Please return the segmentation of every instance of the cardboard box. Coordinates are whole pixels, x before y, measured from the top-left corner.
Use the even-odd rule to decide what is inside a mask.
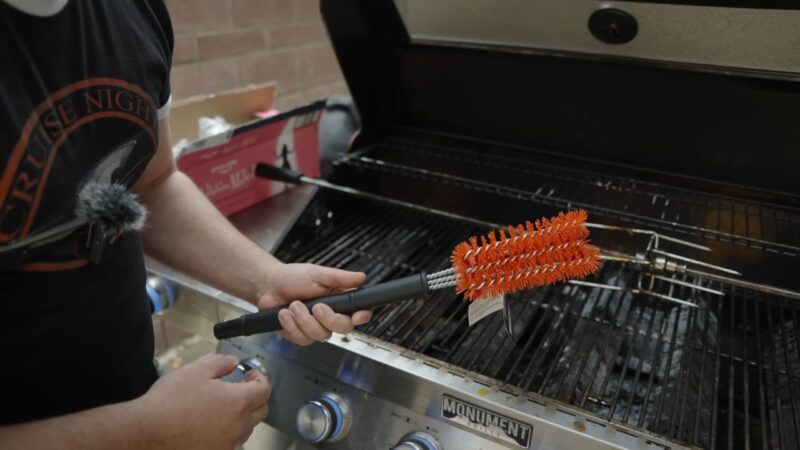
[[[224,117],[230,124],[241,125],[252,122],[257,118],[256,114],[273,109],[272,108],[277,86],[275,82],[258,85],[253,85],[246,87],[215,94],[197,96],[175,102],[171,108],[170,119],[170,129],[172,142],[176,143],[184,138],[191,142],[198,141],[198,119],[203,116],[210,117],[218,115]]]
[[[254,174],[255,165],[260,162],[291,168],[313,177],[320,176],[318,126],[324,107],[324,100],[306,106],[282,113],[270,111],[276,85],[270,84],[213,96],[192,99],[174,107],[171,116],[171,131],[174,143],[185,137],[191,142],[176,158],[177,167],[190,177],[223,214],[232,215],[288,188],[285,184],[256,178]],[[211,117],[221,115],[229,122],[236,125],[233,129],[221,134],[197,140],[197,120],[202,116]],[[269,117],[253,119],[259,115]]]

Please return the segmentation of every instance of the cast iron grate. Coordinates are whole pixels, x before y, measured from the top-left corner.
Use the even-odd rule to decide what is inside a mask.
[[[798,307],[787,300],[717,284],[707,286],[727,292],[722,298],[666,283],[658,287],[673,295],[692,299],[700,307],[691,309],[644,296],[572,285],[551,286],[514,295],[511,304],[516,345],[507,337],[499,313],[468,328],[466,317],[467,304],[452,292],[438,291],[428,300],[411,300],[379,309],[361,332],[514,386],[580,407],[597,415],[704,448],[794,449],[800,445],[800,349],[798,345]],[[318,196],[279,248],[277,256],[286,261],[308,262],[367,272],[369,283],[376,283],[422,270],[433,271],[446,267],[452,246],[464,238],[482,231],[470,225],[391,206],[330,196]],[[635,280],[635,268],[607,262],[595,279],[623,286]]]
[[[501,156],[490,148],[477,152],[421,142],[394,139],[364,153],[347,156],[342,163],[361,169],[393,174],[413,179],[428,180],[441,186],[448,185],[516,200],[523,199],[560,209],[584,208],[597,220],[612,221],[669,233],[677,237],[690,236],[791,256],[800,256],[800,211],[797,207],[717,194],[648,181],[604,174],[536,161],[532,158],[524,159]]]

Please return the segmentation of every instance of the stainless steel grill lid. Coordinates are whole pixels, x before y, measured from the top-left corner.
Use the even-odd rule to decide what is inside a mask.
[[[681,32],[687,20],[696,18],[702,8],[646,2],[618,4],[618,9],[658,6],[661,11],[637,17],[640,32],[631,42],[617,46],[601,43],[602,52],[586,54],[575,43],[565,42],[566,49],[553,50],[544,45],[488,42],[477,37],[448,37],[432,40],[410,35],[393,2],[353,0],[341,2],[321,2],[326,25],[347,83],[364,120],[356,149],[403,128],[519,146],[525,151],[542,150],[564,157],[588,159],[622,167],[634,166],[656,174],[665,173],[686,177],[682,184],[702,185],[700,179],[798,195],[800,183],[794,172],[800,165],[800,128],[795,125],[800,113],[800,57],[796,50],[799,40],[800,3],[786,1],[787,11],[711,8],[713,16],[703,21],[705,28],[719,32],[713,39],[701,33],[691,33],[693,42],[673,41],[657,33],[666,28]],[[458,21],[470,20],[477,33],[492,20],[511,25],[527,18],[519,2],[507,2],[501,5],[480,1],[454,7],[451,14],[439,14],[428,19],[443,28]],[[656,39],[676,52],[715,45],[731,47],[751,64],[747,70],[715,62],[713,50],[690,64],[675,63],[639,43],[639,39]],[[547,0],[535,4],[573,10],[551,26],[580,28],[584,41],[595,41],[588,27],[589,16],[602,3]],[[765,54],[787,62],[778,79],[768,65],[758,61]],[[785,19],[788,24],[762,27],[755,24],[763,15]],[[520,30],[535,33],[536,19],[531,17]],[[443,5],[426,6],[435,13]],[[624,54],[635,50],[639,54],[634,58]],[[769,39],[762,39],[763,31],[770,30]]]

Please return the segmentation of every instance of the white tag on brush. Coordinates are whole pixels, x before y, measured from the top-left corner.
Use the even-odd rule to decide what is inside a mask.
[[[503,310],[504,306],[504,296],[500,295],[483,299],[479,299],[471,302],[468,308],[468,323],[470,327],[472,326],[484,318],[496,312]]]

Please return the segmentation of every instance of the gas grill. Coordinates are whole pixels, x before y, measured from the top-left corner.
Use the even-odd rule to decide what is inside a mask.
[[[450,290],[376,309],[373,320],[348,336],[334,336],[328,343],[299,348],[271,334],[221,341],[219,351],[259,360],[269,371],[274,387],[268,424],[326,448],[357,449],[634,448],[638,449],[721,448],[800,449],[800,352],[799,343],[800,183],[794,172],[800,165],[800,56],[781,44],[767,45],[754,25],[767,24],[800,46],[799,22],[799,5],[789,2],[764,5],[681,5],[646,2],[570,4],[538,10],[527,2],[335,1],[322,3],[323,16],[364,125],[350,151],[337,161],[329,181],[394,200],[381,201],[320,189],[279,244],[276,254],[283,261],[312,263],[366,272],[368,285],[423,271],[430,273],[447,267],[453,245],[496,224],[515,224],[568,209],[586,209],[591,221],[608,227],[592,229],[592,241],[610,255],[643,256],[657,234],[665,265],[687,258],[742,273],[709,278],[679,271],[658,273],[620,258],[611,258],[583,284],[559,284],[517,293],[505,299],[509,309],[468,326],[467,302]],[[662,41],[697,22],[697,17],[715,17],[689,47]],[[564,30],[556,39],[533,29],[566,7]],[[738,30],[750,33],[739,52],[730,53],[722,41]]]

